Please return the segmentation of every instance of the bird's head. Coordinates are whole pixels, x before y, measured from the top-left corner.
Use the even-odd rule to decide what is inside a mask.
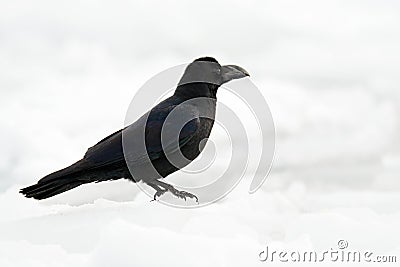
[[[235,65],[225,65],[221,66],[215,58],[209,57],[203,57],[195,60],[187,66],[175,92],[175,94],[189,97],[216,97],[217,89],[223,84],[235,79],[243,78],[250,75],[247,71],[240,67]]]

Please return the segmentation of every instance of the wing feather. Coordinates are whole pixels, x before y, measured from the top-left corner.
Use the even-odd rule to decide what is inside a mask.
[[[119,163],[125,161],[123,145],[123,138],[128,137],[130,143],[132,140],[132,146],[129,147],[129,161],[140,164],[149,159],[152,161],[164,155],[165,152],[170,153],[182,147],[190,141],[199,129],[200,121],[197,117],[191,120],[180,130],[174,129],[174,125],[169,129],[173,132],[179,132],[179,138],[176,143],[176,135],[172,136],[167,136],[167,140],[164,139],[164,150],[161,143],[161,132],[165,120],[169,113],[173,110],[175,106],[169,106],[162,108],[156,108],[144,115],[138,120],[132,124],[108,136],[87,150],[84,158],[91,163],[92,168],[97,168],[103,166]],[[135,141],[138,148],[140,144],[136,142],[143,142],[143,130],[145,126],[145,132],[144,132],[146,143],[145,142],[146,151],[143,149],[135,149]],[[179,112],[186,115],[194,112],[187,107],[180,107]]]

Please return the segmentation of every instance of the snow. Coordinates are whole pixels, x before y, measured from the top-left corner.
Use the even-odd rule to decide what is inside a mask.
[[[263,189],[252,196],[247,194],[245,186],[240,186],[223,201],[198,209],[176,209],[151,201],[144,195],[132,201],[123,201],[96,199],[93,203],[76,205],[46,203],[42,204],[25,199],[15,194],[16,188],[12,188],[2,195],[1,201],[0,242],[0,266],[67,266],[72,264],[76,266],[130,266],[134,265],[157,266],[161,264],[168,266],[202,266],[206,265],[229,266],[259,266],[266,263],[258,261],[258,254],[266,245],[275,249],[288,248],[301,250],[322,251],[336,246],[337,240],[346,239],[352,249],[369,250],[375,253],[398,255],[400,251],[398,240],[399,203],[400,199],[398,193],[354,192],[328,192],[324,193],[308,192],[304,184],[296,183],[285,190],[270,191]],[[277,177],[271,176],[271,180]]]
[[[74,4],[45,1],[16,1],[0,4],[0,165],[0,266],[209,266],[264,266],[272,263],[259,261],[259,254],[267,245],[273,249],[322,251],[337,247],[338,240],[347,240],[351,250],[368,250],[381,255],[395,255],[400,262],[400,194],[400,167],[399,52],[400,5],[394,1],[337,1],[329,3],[315,0],[301,1],[229,1],[229,8],[226,3],[206,0],[195,4],[181,1],[111,2],[80,1]],[[129,103],[137,89],[148,79],[160,71],[205,55],[215,56],[222,63],[240,65],[250,72],[252,81],[260,88],[273,113],[277,134],[276,155],[272,171],[265,184],[254,194],[247,194],[252,172],[256,166],[256,155],[251,153],[249,168],[242,182],[221,201],[198,209],[177,209],[154,202],[129,181],[117,181],[82,186],[66,193],[41,202],[23,198],[17,191],[51,172],[72,163],[99,139],[122,127]],[[222,91],[219,100],[245,111]],[[168,181],[181,181],[192,176],[184,173],[171,176]],[[223,136],[215,131],[213,139],[216,149],[223,143]],[[256,145],[259,141],[253,131],[250,135],[250,146]],[[303,266],[302,263],[273,263],[278,266]],[[338,263],[325,262],[317,265],[332,266]],[[217,160],[217,168],[223,168],[221,161]],[[350,266],[365,266],[351,262]]]

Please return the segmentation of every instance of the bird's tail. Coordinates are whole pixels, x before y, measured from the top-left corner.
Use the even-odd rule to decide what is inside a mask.
[[[78,161],[78,162],[66,168],[48,175],[38,181],[38,183],[28,187],[21,189],[20,192],[28,198],[32,198],[40,200],[48,198],[72,189],[86,183],[91,182],[85,177],[88,176],[81,172],[82,168],[85,164],[83,161]]]
[[[28,198],[32,198],[40,200],[48,198],[64,192],[72,189],[85,183],[84,182],[78,181],[72,181],[64,179],[57,179],[57,180],[46,182],[38,182],[37,184],[21,189],[20,192]]]

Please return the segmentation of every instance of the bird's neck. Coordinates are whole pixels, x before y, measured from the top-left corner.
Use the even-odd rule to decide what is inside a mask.
[[[193,98],[206,97],[216,99],[216,95],[218,87],[218,85],[211,84],[205,83],[191,83],[189,84],[179,85],[175,91],[174,95],[182,99],[189,99]]]

